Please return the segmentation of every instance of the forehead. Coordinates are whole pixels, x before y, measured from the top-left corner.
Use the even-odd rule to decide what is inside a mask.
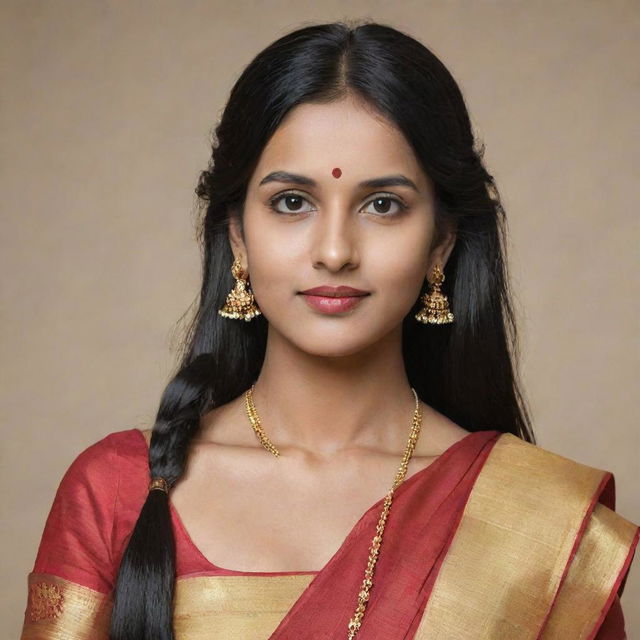
[[[262,176],[273,170],[287,170],[314,176],[321,180],[331,178],[333,169],[340,168],[342,176],[339,182],[361,180],[375,176],[393,173],[403,173],[413,180],[420,188],[426,187],[428,181],[404,135],[389,121],[367,104],[349,97],[341,101],[324,104],[303,103],[291,110],[271,138],[262,153],[252,181],[259,181]]]

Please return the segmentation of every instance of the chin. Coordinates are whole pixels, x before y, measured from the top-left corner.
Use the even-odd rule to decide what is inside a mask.
[[[301,351],[314,356],[332,358],[349,357],[367,350],[376,343],[377,339],[366,340],[362,333],[350,327],[348,330],[317,332],[309,329],[302,335],[296,335],[282,336],[293,344]]]
[[[356,347],[340,349],[338,346],[330,349],[320,347],[316,349],[310,348],[306,348],[303,346],[299,346],[300,350],[303,351],[309,355],[321,358],[347,358],[358,354],[364,350],[364,347]]]

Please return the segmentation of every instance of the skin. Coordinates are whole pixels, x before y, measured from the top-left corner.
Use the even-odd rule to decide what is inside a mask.
[[[243,237],[234,218],[228,227],[233,256],[240,257],[258,305],[269,324],[266,357],[254,391],[254,401],[265,433],[282,454],[279,459],[264,449],[252,429],[244,408],[244,394],[203,416],[201,433],[193,444],[186,473],[173,489],[170,498],[197,548],[215,565],[242,571],[316,571],[326,565],[363,513],[386,494],[394,479],[407,444],[415,403],[402,359],[401,325],[436,263],[443,269],[455,242],[454,231],[430,251],[434,233],[433,186],[400,131],[368,105],[352,97],[328,105],[304,104],[292,110],[267,144],[249,184],[246,198]],[[469,433],[421,401],[422,429],[405,477],[423,469]],[[354,309],[331,317],[310,308],[298,291],[321,285],[349,285],[372,293]],[[359,181],[399,173],[416,183],[417,192],[406,186],[358,188]],[[315,179],[316,187],[280,182],[259,183],[272,171],[286,171]],[[282,213],[269,209],[269,200],[286,190],[294,190],[302,199],[279,198],[274,204]],[[403,211],[392,198],[403,200],[409,208]]]

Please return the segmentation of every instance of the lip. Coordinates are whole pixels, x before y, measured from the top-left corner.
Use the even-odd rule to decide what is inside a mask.
[[[304,295],[315,296],[340,298],[367,296],[369,292],[351,287],[347,286],[340,286],[336,287],[330,286],[319,286],[299,292]]]
[[[340,314],[351,310],[361,303],[368,295],[328,296],[310,295],[306,293],[302,295],[306,303],[313,309],[325,314]]]

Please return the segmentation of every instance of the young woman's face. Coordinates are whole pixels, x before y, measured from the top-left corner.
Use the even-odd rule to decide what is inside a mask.
[[[428,255],[434,232],[434,201],[431,181],[420,168],[406,139],[393,125],[359,102],[349,99],[329,104],[302,104],[291,111],[266,146],[248,186],[244,215],[244,243],[234,222],[230,226],[230,236],[235,256],[241,255],[256,302],[273,330],[308,353],[329,356],[350,355],[368,347],[395,331],[401,332],[402,321],[417,300],[423,282],[436,262],[443,269],[455,238],[451,235]],[[364,297],[331,300],[303,295],[303,291],[318,287],[350,286],[367,293]],[[378,185],[360,184],[379,179]],[[381,179],[394,178],[395,185]]]

